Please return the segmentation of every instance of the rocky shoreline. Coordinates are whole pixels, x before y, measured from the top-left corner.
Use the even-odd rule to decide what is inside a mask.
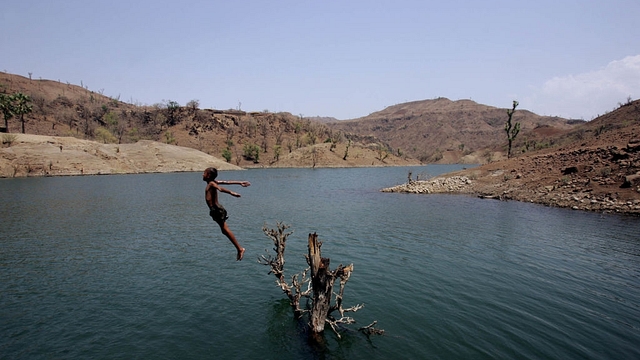
[[[380,190],[383,192],[394,192],[418,194],[456,193],[462,194],[465,193],[472,193],[472,182],[467,176],[453,176],[449,177],[438,177],[428,180],[411,180],[407,183],[387,188]]]
[[[467,176],[454,175],[452,176],[441,176],[429,180],[419,181],[412,180],[407,183],[382,189],[381,192],[394,192],[416,194],[464,194],[476,196],[483,199],[512,200],[534,203],[548,206],[595,212],[612,213],[640,216],[640,198],[630,198],[626,196],[620,196],[619,192],[609,192],[595,191],[572,181],[563,181],[559,184],[543,186],[533,189],[523,187],[495,184],[491,187],[484,181],[473,180]],[[640,188],[633,190],[637,193],[640,192]]]

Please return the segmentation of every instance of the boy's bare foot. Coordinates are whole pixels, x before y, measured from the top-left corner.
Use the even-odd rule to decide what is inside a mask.
[[[242,248],[238,250],[237,255],[237,261],[239,261],[243,259],[244,251],[245,253],[245,248]]]

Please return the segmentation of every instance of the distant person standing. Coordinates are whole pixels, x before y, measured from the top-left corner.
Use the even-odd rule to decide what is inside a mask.
[[[240,194],[229,190],[219,185],[240,185],[244,187],[250,186],[249,181],[218,181],[216,180],[218,173],[216,168],[210,167],[205,170],[203,174],[203,179],[207,184],[205,191],[205,199],[210,211],[210,215],[215,222],[219,225],[223,234],[228,237],[237,250],[237,261],[242,260],[245,250],[245,248],[241,247],[226,222],[228,218],[227,211],[218,201],[218,192],[223,192],[231,195],[235,197],[240,197]]]

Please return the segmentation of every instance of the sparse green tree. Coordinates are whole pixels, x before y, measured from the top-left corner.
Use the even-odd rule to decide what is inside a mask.
[[[235,128],[231,126],[230,126],[225,130],[226,136],[226,143],[228,147],[234,146],[233,145],[233,138],[236,132]]]
[[[281,129],[279,127],[276,131],[275,136],[275,145],[282,145],[282,141],[284,133],[285,132]]]
[[[100,127],[95,130],[95,134],[96,138],[100,139],[103,143],[113,143],[117,142],[117,140],[115,136],[107,129],[103,127]]]
[[[336,143],[333,139],[332,137],[328,137],[324,142],[324,143],[328,143],[330,144],[330,148],[329,150],[333,153],[336,147]]]
[[[117,126],[118,122],[118,116],[115,112],[107,111],[102,117],[103,122],[110,128],[114,128]]]
[[[173,144],[177,141],[176,140],[172,132],[171,131],[167,131],[165,134],[165,142],[168,144]]]
[[[517,106],[519,105],[518,101],[514,100],[512,109],[507,109],[508,119],[505,125],[505,130],[507,134],[508,142],[508,152],[507,157],[510,158],[511,156],[512,144],[518,134],[520,130],[520,123],[518,122],[512,125],[512,117],[515,111]]]
[[[379,144],[376,149],[376,151],[378,155],[378,161],[379,159],[382,163],[389,155],[389,152],[387,148],[381,144]]]
[[[102,116],[102,120],[106,126],[109,131],[117,137],[118,143],[121,143],[122,138],[126,130],[124,125],[119,120],[119,116],[116,112],[108,111]]]
[[[129,139],[133,142],[137,142],[140,138],[138,128],[133,127],[135,128],[130,129],[128,132]]]
[[[168,126],[172,126],[178,123],[179,122],[178,115],[180,107],[179,103],[175,101],[170,100],[166,102],[167,118],[167,124]]]
[[[274,157],[275,161],[279,161],[279,158],[281,154],[282,149],[281,145],[277,145],[275,146],[274,147]]]
[[[31,103],[31,99],[28,95],[18,92],[13,95],[13,110],[16,115],[19,116],[21,124],[21,128],[23,135],[25,132],[25,120],[24,115],[28,114],[32,112],[33,106]]]
[[[258,163],[259,161],[260,147],[257,145],[248,143],[244,145],[243,150],[243,156],[246,160],[250,160],[254,162],[254,163]]]
[[[309,125],[307,135],[309,142],[310,145],[315,145],[317,140],[317,130],[315,126]]]
[[[268,150],[268,141],[269,129],[269,125],[267,121],[263,121],[260,125],[260,133],[262,136],[262,147],[265,154]]]
[[[0,112],[2,112],[4,119],[4,127],[8,133],[8,121],[14,116],[13,99],[11,95],[0,93]]]
[[[309,155],[311,159],[312,163],[312,167],[315,168],[317,164],[319,157],[319,153],[316,147],[314,145],[309,152]]]
[[[125,122],[123,121],[118,121],[114,129],[115,134],[118,140],[118,143],[122,143],[122,140],[125,135],[127,131],[127,127]]]
[[[229,147],[226,147],[222,152],[222,157],[226,160],[229,164],[232,158],[232,154]]]

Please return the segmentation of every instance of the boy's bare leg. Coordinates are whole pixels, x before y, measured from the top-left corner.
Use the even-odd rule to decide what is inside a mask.
[[[222,225],[221,226],[221,230],[224,235],[227,236],[232,243],[236,248],[237,252],[237,261],[238,261],[242,260],[245,250],[245,248],[241,247],[235,237],[231,230],[229,228],[226,222]]]

